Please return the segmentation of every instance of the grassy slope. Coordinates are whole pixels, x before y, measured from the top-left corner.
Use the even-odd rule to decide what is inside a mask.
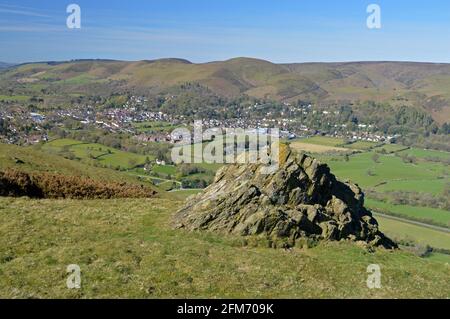
[[[127,182],[137,184],[141,184],[137,179],[126,174],[109,169],[95,167],[87,165],[77,161],[64,159],[63,157],[50,154],[32,148],[28,148],[12,145],[0,144],[0,169],[13,168],[28,172],[34,172],[38,171],[55,173],[73,176],[81,176],[91,178],[96,180],[100,180],[120,182]],[[25,163],[21,164],[16,163],[17,158]]]
[[[169,219],[181,202],[157,199],[147,200],[74,201],[70,200],[61,201],[0,198],[0,297],[47,297],[76,298],[103,297],[287,297],[303,298],[312,297],[410,298],[427,297],[450,297],[450,289],[448,283],[450,268],[441,262],[424,260],[404,252],[388,252],[380,249],[373,253],[369,253],[355,245],[347,243],[332,243],[308,249],[277,250],[261,247],[245,247],[240,244],[240,239],[204,233],[188,233],[170,228]],[[82,290],[70,290],[66,288],[66,267],[70,264],[79,264],[82,272]],[[367,266],[374,263],[380,264],[382,272],[382,289],[372,291],[366,287]]]

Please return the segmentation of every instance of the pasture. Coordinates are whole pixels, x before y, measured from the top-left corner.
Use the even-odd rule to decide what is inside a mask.
[[[364,153],[356,154],[349,157],[349,162],[345,161],[342,157],[335,161],[329,160],[330,157],[321,159],[331,167],[334,174],[343,179],[349,179],[357,183],[364,188],[371,187],[375,187],[380,184],[391,181],[409,181],[413,183],[416,181],[429,181],[438,180],[441,176],[442,170],[446,169],[443,165],[423,163],[406,163],[399,157],[392,155],[379,155],[376,163],[374,159],[374,152],[366,152]]]
[[[65,151],[72,152],[76,158],[89,163],[97,163],[101,165],[113,168],[130,169],[145,163],[147,156],[119,150],[96,143],[86,143],[69,139],[58,139],[47,143],[42,146],[42,150],[50,151],[54,153]],[[151,155],[148,159],[154,159]]]
[[[332,153],[339,152],[346,153],[350,151],[346,148],[340,147],[324,145],[320,145],[311,143],[304,143],[302,139],[301,141],[303,142],[297,141],[295,141],[290,144],[290,147],[294,150],[298,152],[315,153],[329,153],[334,152]]]
[[[311,137],[299,139],[297,141],[308,144],[321,145],[325,146],[336,147],[344,145],[344,139],[331,137],[321,136],[313,136],[315,137]]]
[[[396,240],[406,240],[415,242],[424,246],[429,245],[435,248],[450,249],[450,233],[441,232],[439,231],[411,224],[379,216],[375,216],[380,225],[380,229],[387,235]]]
[[[349,144],[345,144],[345,147],[348,148],[358,150],[367,150],[375,147],[379,145],[379,143],[372,142],[368,141],[357,141]]]
[[[380,201],[374,200],[368,198],[365,202],[365,206],[374,211],[392,213],[393,215],[408,219],[409,218],[426,223],[431,220],[433,223],[441,226],[450,228],[450,212],[440,209],[426,207],[422,207],[406,205],[396,205]]]
[[[404,251],[387,251],[379,249],[372,253],[354,244],[343,242],[322,243],[314,247],[295,248],[289,251],[282,249],[271,249],[240,237],[202,232],[188,232],[171,228],[171,216],[182,204],[177,199],[109,200],[76,201],[72,200],[39,200],[0,198],[0,297],[5,298],[263,298],[445,298],[450,295],[450,288],[448,284],[449,268],[441,261],[421,258]],[[367,269],[368,264],[380,264],[383,272],[382,289],[366,289]],[[67,267],[70,263],[80,265],[82,277],[81,289],[66,289]]]

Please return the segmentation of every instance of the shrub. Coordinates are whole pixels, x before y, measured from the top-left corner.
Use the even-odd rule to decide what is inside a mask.
[[[15,196],[13,197],[27,196],[33,198],[60,198],[83,199],[98,199],[121,198],[147,198],[156,195],[155,191],[147,187],[125,183],[107,182],[103,182],[81,177],[47,173],[36,173],[30,174],[16,170],[9,169],[0,173],[0,196]]]

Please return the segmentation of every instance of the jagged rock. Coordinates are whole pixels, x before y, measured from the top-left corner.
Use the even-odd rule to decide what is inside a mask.
[[[271,240],[281,240],[285,246],[291,246],[300,238],[311,238],[319,240],[343,240],[362,241],[374,246],[383,246],[387,248],[395,248],[396,244],[379,231],[377,222],[372,216],[371,212],[364,208],[364,194],[357,185],[338,181],[330,171],[329,167],[313,158],[303,154],[294,154],[287,146],[280,153],[280,168],[271,174],[261,174],[262,165],[254,164],[225,166],[217,172],[214,182],[201,193],[188,199],[184,207],[176,213],[174,219],[175,227],[191,230],[206,230],[245,236],[254,235],[264,236]]]

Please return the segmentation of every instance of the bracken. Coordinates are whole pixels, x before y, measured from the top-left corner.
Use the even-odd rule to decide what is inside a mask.
[[[83,199],[98,199],[121,198],[148,198],[156,195],[156,191],[150,188],[142,186],[124,183],[102,182],[91,179],[74,176],[37,172],[32,174],[12,169],[8,169],[0,173],[0,196],[11,196],[16,197],[27,196],[31,198],[60,198]]]

